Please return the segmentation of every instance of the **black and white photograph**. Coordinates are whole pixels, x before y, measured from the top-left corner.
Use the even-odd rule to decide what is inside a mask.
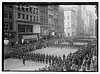
[[[98,72],[98,53],[98,24],[98,2],[2,2],[2,53],[2,71],[5,72]]]

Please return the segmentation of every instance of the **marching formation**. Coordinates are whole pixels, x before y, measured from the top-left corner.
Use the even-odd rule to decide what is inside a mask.
[[[47,66],[43,68],[38,69],[40,70],[34,70],[37,71],[97,71],[98,70],[97,65],[97,48],[94,46],[89,46],[89,47],[82,49],[80,49],[74,53],[70,53],[65,59],[65,56],[63,56],[63,60],[59,63],[54,63],[54,64],[47,67]]]

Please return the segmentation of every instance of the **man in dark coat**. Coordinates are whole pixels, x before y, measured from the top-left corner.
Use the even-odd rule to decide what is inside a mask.
[[[46,56],[46,65],[48,62],[48,53]]]
[[[25,67],[25,58],[23,58],[23,64]]]
[[[66,57],[64,53],[63,55],[63,60],[65,60],[65,56]]]

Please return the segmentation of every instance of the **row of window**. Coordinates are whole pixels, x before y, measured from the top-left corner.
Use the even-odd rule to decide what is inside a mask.
[[[18,20],[22,20],[34,22],[39,22],[39,16],[34,16],[27,14],[21,13],[17,13],[17,18]]]
[[[4,35],[4,39],[6,38],[10,39],[8,38],[13,39],[15,38],[15,34],[11,34],[5,33]]]
[[[31,25],[18,25],[18,32],[25,32],[26,33],[33,32],[33,26]]]
[[[11,19],[13,18],[13,14],[9,12],[4,12],[4,18]]]
[[[28,6],[24,6],[20,5],[15,7],[17,8],[16,9],[19,11],[28,12],[28,13],[39,14],[39,9],[35,7]]]
[[[9,30],[13,30],[13,23],[11,22],[5,22],[4,25],[4,30],[7,30],[5,31]]]
[[[13,9],[13,5],[4,5],[4,7]]]

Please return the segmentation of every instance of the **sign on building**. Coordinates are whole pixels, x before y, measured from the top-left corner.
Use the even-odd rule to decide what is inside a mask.
[[[40,33],[40,25],[33,25],[33,33]]]
[[[32,39],[37,38],[37,35],[27,35],[23,36],[23,39]]]

